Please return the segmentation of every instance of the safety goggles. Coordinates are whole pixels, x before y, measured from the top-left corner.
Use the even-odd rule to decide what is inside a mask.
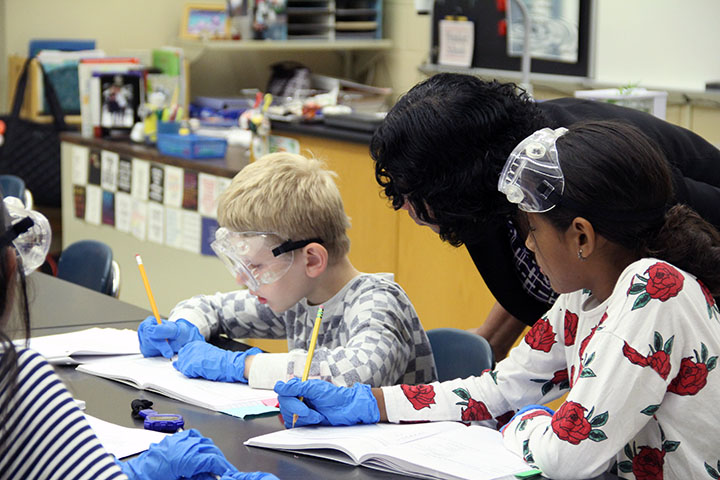
[[[233,232],[223,227],[216,230],[215,239],[211,244],[211,248],[223,262],[233,276],[252,290],[257,290],[261,285],[273,283],[283,277],[289,271],[294,259],[294,251],[314,242],[322,243],[321,239],[314,238],[306,240],[294,241],[282,238],[279,234],[268,232]]]
[[[506,195],[508,201],[518,205],[518,209],[528,212],[541,213],[549,211],[561,200],[564,189],[564,177],[559,163],[556,142],[559,137],[566,133],[568,129],[560,127],[554,130],[546,128],[537,131],[518,144],[510,155],[500,175],[498,183],[498,190]]]
[[[2,199],[8,216],[5,220],[6,231],[0,237],[0,247],[12,244],[20,257],[25,275],[30,274],[44,263],[50,247],[52,234],[50,225],[46,217],[37,211],[27,209],[18,198],[9,196]]]

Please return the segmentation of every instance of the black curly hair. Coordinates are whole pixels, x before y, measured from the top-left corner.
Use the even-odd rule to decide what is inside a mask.
[[[544,214],[560,231],[567,229],[575,216],[582,216],[591,221],[597,233],[632,252],[636,258],[655,257],[666,261],[700,278],[715,297],[720,293],[720,233],[687,205],[675,205],[670,167],[664,155],[647,136],[634,126],[619,121],[593,121],[571,125],[568,132],[557,140],[558,156],[565,180],[565,188],[559,205]],[[563,202],[566,198],[570,200],[566,206]]]
[[[460,246],[470,237],[478,226],[491,219],[511,212],[512,208],[496,189],[499,174],[509,154],[521,140],[548,123],[532,100],[514,84],[484,81],[469,74],[440,73],[415,86],[400,98],[374,133],[370,145],[370,153],[375,163],[375,177],[396,210],[408,200],[420,219],[438,226],[441,238],[455,246]]]

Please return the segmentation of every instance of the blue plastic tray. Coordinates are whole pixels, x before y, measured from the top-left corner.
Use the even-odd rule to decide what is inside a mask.
[[[157,137],[157,147],[160,152],[166,155],[192,159],[224,158],[227,147],[226,139],[205,136],[193,135],[165,134],[159,133]]]

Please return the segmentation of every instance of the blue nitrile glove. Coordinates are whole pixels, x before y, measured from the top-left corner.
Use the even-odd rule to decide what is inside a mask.
[[[554,413],[553,410],[543,405],[529,405],[524,407],[517,412],[515,414],[500,430],[500,432],[504,432],[508,425],[510,425],[514,421],[519,418],[531,411],[543,411],[549,413],[551,417]]]
[[[221,478],[220,480],[279,480],[278,477],[272,474],[264,472],[236,472],[234,473],[226,472]]]
[[[304,382],[297,378],[293,378],[286,382],[277,382],[273,390],[277,393],[281,412],[286,428],[291,428],[294,414],[299,415],[294,426],[315,425],[339,425],[370,424],[379,422],[380,414],[377,402],[369,385],[357,383],[350,388],[337,386],[322,380],[313,379]],[[303,402],[296,397],[304,397]]]
[[[221,450],[213,444],[212,440],[203,436],[195,428],[168,436],[159,443],[150,445],[149,449],[137,457],[124,462],[117,462],[120,467],[130,480],[174,480],[182,478],[190,478],[198,480],[209,480],[230,472],[237,472],[236,468],[226,460]]]
[[[218,348],[203,341],[189,343],[181,348],[178,353],[178,359],[172,364],[175,368],[188,377],[194,378],[198,377],[216,381],[249,383],[244,374],[246,356],[262,353],[259,348],[254,347],[242,352],[235,352]]]
[[[200,333],[196,326],[184,319],[179,319],[173,322],[163,320],[162,324],[158,324],[154,316],[149,316],[138,326],[138,337],[140,345],[140,350],[145,357],[149,357],[161,355],[169,359],[178,352],[181,347],[190,342],[197,341],[204,341],[204,337]]]

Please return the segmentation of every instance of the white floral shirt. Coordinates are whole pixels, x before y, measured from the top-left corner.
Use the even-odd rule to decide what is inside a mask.
[[[718,428],[720,397],[720,369],[716,368],[720,349],[720,311],[706,287],[692,276],[658,259],[642,259],[625,268],[609,298],[599,304],[588,290],[561,295],[551,310],[533,326],[519,346],[493,370],[476,377],[426,385],[383,387],[389,421],[440,420],[482,421],[498,428],[506,424],[504,438],[506,446],[553,478],[588,478],[610,470],[627,479],[720,479],[720,435]],[[566,400],[553,415],[536,408],[514,417],[518,409],[551,401],[569,393]]]

